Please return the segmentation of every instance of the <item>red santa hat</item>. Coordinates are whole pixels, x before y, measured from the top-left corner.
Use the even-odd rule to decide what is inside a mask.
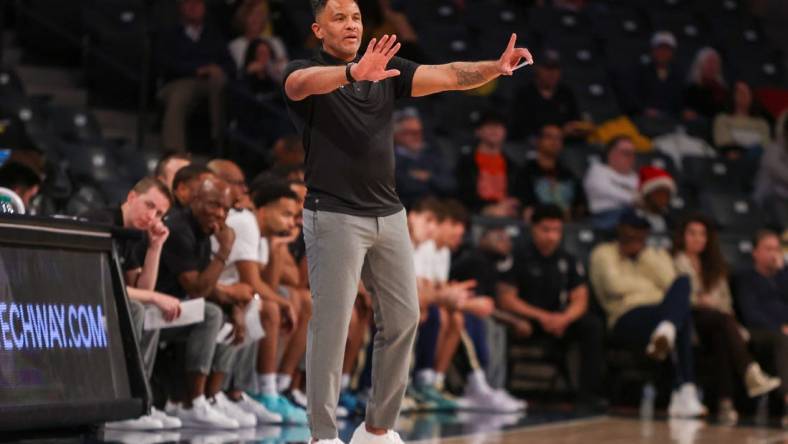
[[[639,187],[640,195],[644,196],[660,188],[668,188],[672,194],[675,193],[677,188],[674,180],[668,172],[660,168],[653,166],[642,166],[639,172]]]

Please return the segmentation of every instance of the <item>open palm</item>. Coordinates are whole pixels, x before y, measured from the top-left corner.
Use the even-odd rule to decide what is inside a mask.
[[[400,75],[400,71],[395,69],[387,70],[386,68],[389,62],[401,47],[401,44],[396,42],[396,35],[385,35],[379,40],[373,38],[370,42],[366,52],[356,65],[351,68],[351,74],[355,80],[379,81],[388,78]]]

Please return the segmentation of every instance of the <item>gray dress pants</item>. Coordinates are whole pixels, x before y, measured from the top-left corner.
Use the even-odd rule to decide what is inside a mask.
[[[408,380],[409,363],[419,318],[419,308],[413,259],[413,251],[404,210],[387,217],[362,217],[323,211],[304,210],[304,231],[309,272],[309,279],[313,300],[313,316],[309,324],[306,361],[308,409],[309,424],[313,439],[332,439],[337,437],[335,413],[340,391],[341,370],[350,319],[360,278],[373,296],[374,318],[377,330],[375,337],[372,365],[372,390],[366,413],[366,423],[372,426],[390,429],[394,427]]]

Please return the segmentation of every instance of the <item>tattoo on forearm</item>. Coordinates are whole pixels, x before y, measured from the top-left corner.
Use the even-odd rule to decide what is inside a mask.
[[[451,68],[456,73],[457,77],[457,82],[458,86],[469,86],[479,84],[484,82],[485,78],[481,72],[477,69],[470,69],[460,66],[456,65],[452,65]]]

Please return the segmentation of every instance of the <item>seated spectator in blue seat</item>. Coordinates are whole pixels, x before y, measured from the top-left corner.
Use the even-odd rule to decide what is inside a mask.
[[[659,31],[652,36],[651,43],[651,61],[647,64],[639,67],[635,74],[634,95],[634,102],[629,105],[630,111],[636,114],[642,114],[649,118],[668,117],[678,117],[683,110],[684,102],[683,94],[685,89],[684,74],[680,72],[674,61],[674,55],[677,45],[676,40],[672,33],[665,31]]]
[[[240,35],[229,43],[228,48],[238,72],[242,73],[245,66],[246,55],[248,47],[254,39],[264,39],[270,46],[272,59],[270,71],[272,76],[280,82],[285,67],[288,62],[287,48],[281,38],[276,35],[271,18],[271,10],[268,0],[245,0],[236,11],[233,24]]]
[[[458,195],[468,209],[475,212],[482,211],[505,217],[516,217],[521,202],[515,197],[517,193],[515,188],[516,166],[512,159],[502,149],[507,136],[505,120],[501,115],[494,113],[486,113],[480,120],[477,126],[475,134],[477,141],[472,151],[462,156],[459,160],[455,171],[458,187]]]
[[[243,77],[246,85],[250,92],[254,94],[263,94],[281,92],[281,87],[280,82],[275,75],[273,71],[274,67],[273,62],[273,49],[270,43],[266,40],[257,38],[251,41],[248,46],[245,56],[243,70]]]
[[[716,229],[712,221],[699,214],[688,217],[676,232],[673,248],[676,270],[690,277],[692,312],[696,333],[702,348],[709,350],[716,370],[712,380],[719,398],[718,419],[720,423],[732,425],[738,421],[738,414],[733,403],[735,377],[741,378],[749,396],[755,398],[780,387],[780,380],[765,374],[749,352],[747,345],[747,335],[739,324],[733,311],[733,303],[728,282],[728,268],[720,249]]]
[[[788,119],[782,119],[783,137],[779,139],[774,143],[766,147],[760,162],[760,169],[757,175],[754,199],[767,208],[771,202],[781,202],[783,206],[788,199],[788,136]]]
[[[716,115],[724,110],[728,99],[728,86],[723,74],[721,58],[718,52],[710,47],[704,47],[698,51],[690,68],[688,80],[689,84],[685,94],[686,100],[685,102],[689,117],[694,118],[700,117],[711,121]]]
[[[762,230],[756,233],[753,244],[753,268],[741,274],[737,280],[737,293],[736,297],[743,324],[749,331],[755,352],[769,358],[772,364],[766,367],[773,368],[782,381],[780,392],[783,397],[785,405],[782,422],[783,426],[788,426],[788,269],[785,264],[778,235],[773,231]]]
[[[659,234],[672,233],[675,227],[675,222],[671,212],[671,201],[677,189],[675,182],[671,175],[666,171],[654,166],[645,166],[640,168],[639,177],[639,187],[638,206],[644,218],[648,220],[652,232]]]
[[[211,137],[217,143],[221,143],[221,136],[224,125],[224,88],[227,78],[234,78],[234,65],[227,49],[227,44],[223,36],[206,22],[206,8],[204,0],[179,0],[181,23],[173,28],[163,31],[158,35],[155,49],[156,63],[160,76],[165,83],[158,93],[158,98],[164,102],[164,112],[162,128],[162,144],[166,150],[186,151],[186,126],[188,117],[199,103],[206,100],[209,102],[211,117]]]
[[[404,205],[408,207],[420,198],[427,196],[434,196],[447,197],[453,193],[456,187],[455,180],[451,173],[445,166],[445,162],[437,151],[428,147],[424,139],[424,131],[422,122],[417,110],[413,108],[407,108],[395,113],[394,118],[394,139],[396,163],[396,184],[398,193]]]
[[[635,168],[636,153],[634,144],[630,138],[625,136],[611,138],[606,147],[606,163],[599,162],[593,163],[587,172],[584,181],[584,187],[593,221],[594,227],[601,230],[613,230],[616,225],[621,214],[628,208],[633,207],[637,198],[639,178]]]
[[[746,82],[737,81],[734,85],[727,108],[715,117],[713,123],[713,144],[728,157],[733,159],[741,157],[745,152],[758,157],[762,149],[771,143],[771,132],[769,122],[758,113],[758,105],[754,100],[751,88]]]
[[[551,338],[565,344],[578,344],[581,358],[580,383],[578,397],[580,403],[594,409],[604,408],[607,404],[600,396],[602,392],[601,388],[604,353],[602,348],[604,326],[600,319],[588,311],[589,297],[585,268],[582,262],[561,247],[563,231],[564,211],[556,205],[542,205],[535,208],[531,222],[531,241],[514,255],[514,264],[508,274],[509,285],[498,293],[498,302],[503,310],[533,320],[535,338]]]
[[[587,202],[581,179],[576,177],[570,170],[561,163],[560,156],[563,149],[563,131],[556,125],[546,125],[541,130],[536,143],[536,158],[528,161],[520,171],[517,178],[518,182],[517,188],[518,196],[524,208],[524,216],[527,221],[530,217],[530,213],[535,206],[541,204],[555,204],[563,210],[568,219],[574,219],[584,216],[587,211]]]
[[[513,104],[512,120],[510,124],[510,138],[515,139],[521,139],[538,134],[541,128],[548,124],[560,126],[567,137],[578,137],[587,135],[587,125],[581,122],[576,99],[573,91],[565,84],[561,82],[561,73],[560,56],[555,50],[545,50],[541,57],[536,58],[536,68],[534,81],[525,86],[517,92]]]
[[[670,417],[697,417],[707,415],[707,409],[701,404],[695,383],[692,343],[692,319],[690,307],[690,283],[687,277],[677,275],[670,255],[667,251],[645,246],[650,230],[649,221],[635,210],[629,210],[622,215],[617,230],[617,240],[601,244],[592,251],[590,262],[590,280],[596,295],[607,316],[610,338],[619,343],[641,349],[651,358],[661,362],[672,356],[674,371],[674,388],[668,409]]]

